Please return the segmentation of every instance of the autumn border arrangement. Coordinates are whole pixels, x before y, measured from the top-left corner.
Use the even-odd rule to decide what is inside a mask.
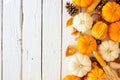
[[[65,76],[64,76],[63,80],[105,80],[109,79],[110,80],[120,80],[120,61],[119,57],[120,53],[120,3],[119,5],[120,1],[118,0],[72,0],[71,2],[67,2],[65,6],[69,15],[72,16],[67,20],[66,25],[68,27],[72,27],[72,35],[70,36],[75,36],[76,38],[75,37],[76,44],[72,45],[68,45],[67,49],[66,50],[66,61],[68,68],[69,74]]]

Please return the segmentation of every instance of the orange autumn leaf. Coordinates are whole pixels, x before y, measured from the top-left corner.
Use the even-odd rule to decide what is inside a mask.
[[[73,17],[71,17],[71,18],[67,20],[66,27],[67,27],[73,24]]]
[[[72,30],[72,35],[76,35],[75,36],[80,33],[79,32],[79,31],[73,27]]]
[[[69,45],[67,48],[66,53],[66,57],[70,56],[76,53],[77,50],[76,49],[74,46]]]

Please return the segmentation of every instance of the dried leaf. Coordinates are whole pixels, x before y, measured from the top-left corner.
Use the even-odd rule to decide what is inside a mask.
[[[117,71],[119,78],[120,76],[120,69],[118,69]]]
[[[73,27],[72,30],[72,35],[76,35],[75,36],[80,33],[79,32],[79,31]]]
[[[94,68],[98,67],[101,68],[100,64],[98,62],[95,57],[90,57],[90,59],[92,63],[92,67]]]
[[[86,75],[82,77],[81,80],[87,80],[87,75]]]
[[[67,20],[66,27],[67,27],[73,24],[73,17],[71,17],[71,18]]]
[[[97,64],[98,66],[97,62],[93,62],[92,65],[93,68],[98,68],[98,67]]]
[[[120,58],[118,58],[114,60],[114,62],[119,63],[120,63]]]
[[[69,45],[67,48],[66,53],[66,57],[70,56],[76,53],[77,49],[73,46]]]

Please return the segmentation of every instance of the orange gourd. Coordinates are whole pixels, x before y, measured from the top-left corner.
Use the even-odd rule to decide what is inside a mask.
[[[107,24],[103,23],[105,22],[99,21],[95,24],[94,25],[91,31],[92,36],[93,36],[97,39],[101,40],[105,38],[107,34]]]
[[[73,0],[71,1],[79,7],[85,7],[83,8],[87,7],[92,4],[93,0]]]
[[[116,42],[120,42],[120,22],[116,22],[111,24],[110,25],[108,29],[108,35],[110,39]]]
[[[87,76],[87,80],[106,80],[107,79],[106,76],[105,72],[101,69],[97,67],[95,68],[94,68],[89,72]]]
[[[93,52],[95,49],[96,51],[97,43],[96,45],[96,41],[92,36],[86,35],[85,34],[81,36],[78,40],[77,46],[79,51],[84,54],[89,54]]]
[[[67,75],[67,76],[62,79],[64,80],[82,80],[78,77],[73,75]]]
[[[120,18],[120,5],[115,2],[108,2],[103,6],[102,11],[102,17],[108,22],[114,22],[119,20]]]

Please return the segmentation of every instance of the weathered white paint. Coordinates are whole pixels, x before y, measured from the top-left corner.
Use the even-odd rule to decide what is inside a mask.
[[[22,69],[23,69],[22,73],[23,77],[22,80],[41,80],[41,0],[23,0],[23,34],[22,32],[23,40],[22,38],[23,42],[23,53],[22,57],[23,57],[22,63],[23,67]]]
[[[75,37],[71,35],[71,33],[72,27],[66,27],[66,22],[70,17],[67,13],[65,7],[66,2],[72,0],[0,0],[0,80],[63,80],[60,78],[62,78],[67,75],[68,73],[65,61],[65,53],[67,46],[75,43]],[[43,16],[41,17],[42,12],[41,11],[41,3],[43,6]],[[2,4],[3,6],[3,13],[2,10]],[[62,9],[63,13],[60,13]],[[1,61],[2,59],[3,57],[3,61]],[[2,29],[3,26],[3,31]],[[62,77],[61,76],[62,73]]]
[[[21,33],[20,30],[20,0],[11,0],[8,4],[4,4],[3,5],[3,80],[20,80],[21,69],[20,64],[21,66],[21,59],[20,38]],[[3,1],[3,3],[4,3],[4,0]]]
[[[61,61],[61,0],[43,0],[43,40],[42,38],[43,42],[43,51],[42,55],[43,59],[42,66],[43,70],[42,71],[42,76],[43,74],[42,80],[60,80],[60,76],[61,68],[60,70],[61,63],[60,65]]]
[[[66,76],[67,74],[68,76],[67,66],[66,62],[65,64],[66,59],[65,55],[66,49],[68,45],[73,45],[75,42],[75,36],[73,36],[71,35],[72,31],[72,26],[68,27],[66,27],[66,23],[69,18],[70,18],[72,17],[68,15],[70,14],[68,14],[66,9],[65,6],[67,1],[71,1],[69,0],[63,0],[63,31],[62,35],[63,33],[62,38],[62,77]]]
[[[0,80],[2,79],[2,72],[3,72],[2,68],[3,64],[2,65],[2,60],[3,56],[2,58],[3,53],[2,50],[3,46],[2,48],[2,40],[3,42],[2,38],[3,40],[2,36],[3,32],[2,31],[3,26],[2,25],[2,15],[3,11],[2,10],[3,6],[2,8],[3,4],[2,0],[0,0]]]

